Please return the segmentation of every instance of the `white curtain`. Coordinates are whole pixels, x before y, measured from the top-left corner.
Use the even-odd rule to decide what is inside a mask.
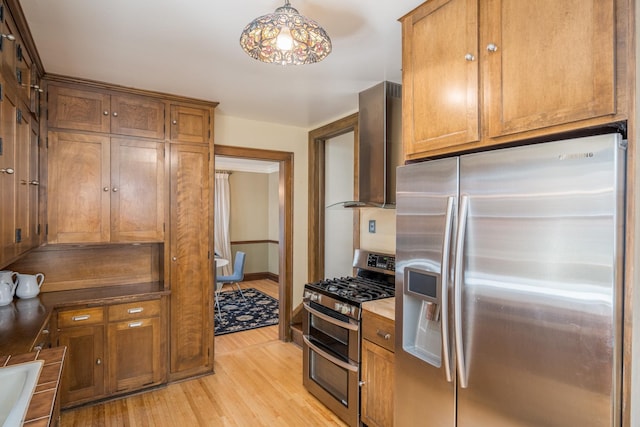
[[[216,275],[228,275],[232,274],[233,268],[233,260],[231,251],[229,230],[230,208],[229,172],[216,172],[215,177],[214,230],[215,251],[223,258],[229,260],[229,264],[216,270]]]

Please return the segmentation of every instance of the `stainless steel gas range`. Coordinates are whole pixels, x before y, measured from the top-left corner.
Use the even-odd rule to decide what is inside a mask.
[[[351,426],[358,426],[360,422],[360,372],[361,306],[363,302],[379,299],[393,297],[395,289],[395,255],[376,253],[363,250],[355,250],[353,265],[356,269],[356,276],[330,279],[306,284],[304,288],[303,304],[306,311],[303,322],[303,382],[306,389]]]

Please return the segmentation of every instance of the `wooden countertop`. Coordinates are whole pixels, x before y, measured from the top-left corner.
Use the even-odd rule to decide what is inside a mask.
[[[391,297],[393,298],[388,298],[371,301],[369,301],[362,303],[362,309],[378,315],[395,321],[395,297]]]
[[[68,306],[118,303],[133,300],[153,299],[163,295],[167,295],[171,292],[163,289],[162,283],[158,282],[151,283],[91,288],[74,290],[43,293],[34,298],[24,299],[16,298],[11,304],[0,307],[0,356],[30,352],[41,330],[47,323],[54,309]]]
[[[0,356],[0,366],[8,366],[38,360],[43,360],[44,362],[36,388],[31,400],[23,425],[29,427],[45,427],[57,423],[52,421],[58,416],[59,410],[56,404],[56,398],[59,388],[64,360],[66,353],[66,347],[58,347],[34,352],[8,356]]]

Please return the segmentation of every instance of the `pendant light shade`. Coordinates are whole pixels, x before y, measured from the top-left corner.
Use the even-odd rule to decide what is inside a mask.
[[[276,9],[274,13],[258,17],[248,24],[243,31],[240,38],[240,44],[242,48],[249,56],[262,62],[286,65],[298,65],[314,63],[322,60],[330,53],[332,48],[331,41],[325,30],[314,21],[302,15],[294,8],[290,6],[289,0],[285,0],[285,5]]]

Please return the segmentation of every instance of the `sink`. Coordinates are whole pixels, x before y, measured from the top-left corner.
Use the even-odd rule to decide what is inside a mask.
[[[0,426],[7,427],[20,426],[23,422],[39,377],[44,361],[38,359],[37,361],[29,362],[0,368]]]

